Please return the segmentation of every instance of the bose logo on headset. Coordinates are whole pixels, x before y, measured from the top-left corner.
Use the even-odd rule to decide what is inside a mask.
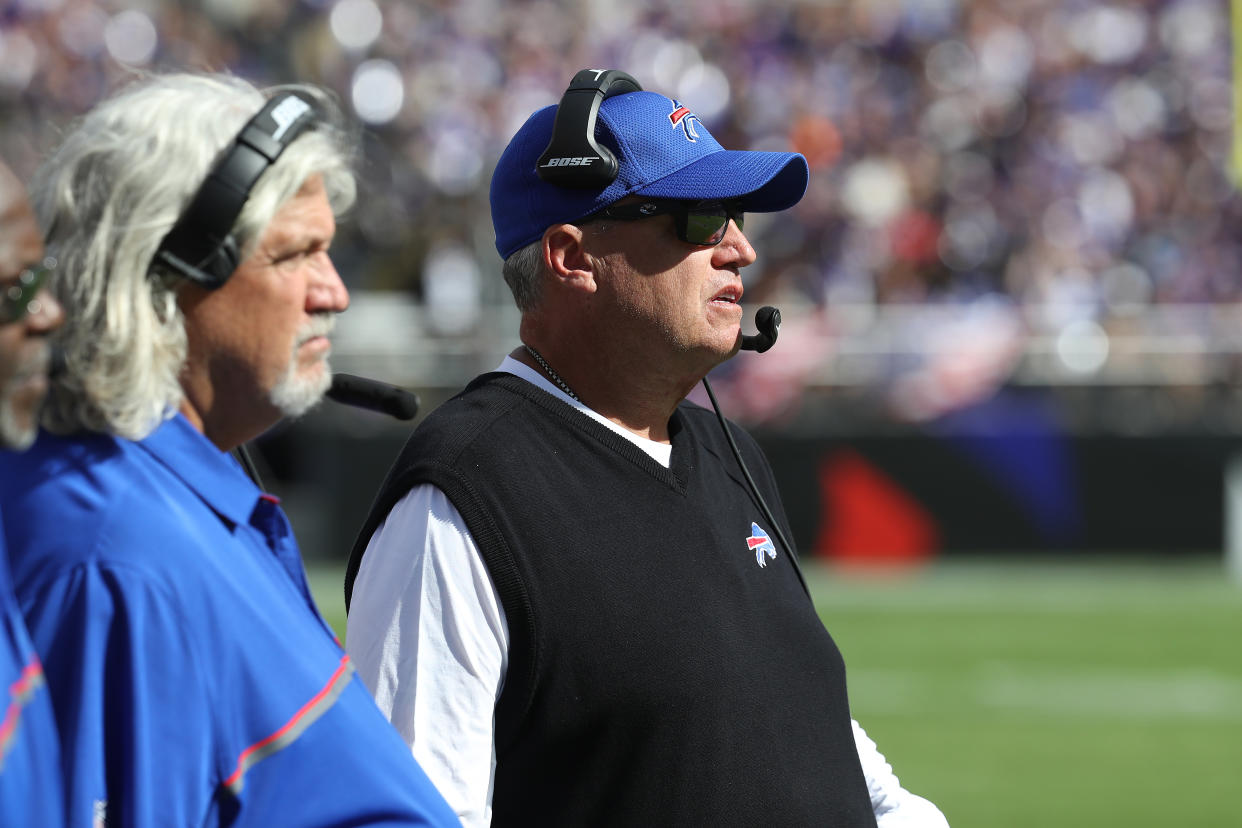
[[[585,166],[603,159],[595,157],[562,157],[549,159],[548,163],[540,165],[543,168],[554,167],[577,166]]]
[[[231,231],[258,179],[299,135],[319,119],[319,111],[314,102],[296,91],[278,92],[242,129],[209,173],[198,191],[160,244],[153,261],[154,266],[194,282],[210,291],[224,284],[241,263],[240,246]]]

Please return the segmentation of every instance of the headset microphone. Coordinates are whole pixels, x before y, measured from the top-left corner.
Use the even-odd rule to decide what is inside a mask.
[[[759,490],[742,456],[739,448],[727,424],[708,378],[704,375],[702,382],[720,426],[756,502],[780,544],[784,549],[798,579],[809,599],[810,592],[793,547],[782,530],[774,514]],[[781,315],[777,307],[763,306],[756,312],[755,321],[759,334],[742,336],[741,349],[763,353],[770,349],[778,337]]]
[[[777,340],[781,321],[781,314],[777,308],[770,306],[764,306],[757,311],[755,318],[755,325],[760,333],[753,335],[742,335],[741,350],[751,350],[759,353],[763,353],[770,349]]]
[[[335,373],[326,396],[333,401],[346,405],[383,413],[400,420],[410,420],[416,416],[419,406],[419,401],[416,395],[404,389],[381,382],[349,374]]]

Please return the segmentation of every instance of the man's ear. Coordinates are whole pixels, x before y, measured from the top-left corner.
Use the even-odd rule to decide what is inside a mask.
[[[544,266],[557,282],[567,287],[574,287],[594,291],[595,287],[595,259],[585,250],[583,229],[573,224],[558,224],[547,228],[542,239]]]

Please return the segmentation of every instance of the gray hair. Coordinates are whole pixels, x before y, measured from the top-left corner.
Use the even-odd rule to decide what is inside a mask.
[[[524,313],[532,311],[538,304],[541,294],[541,282],[543,274],[542,239],[519,249],[510,255],[503,263],[502,274],[513,295],[517,308]]]
[[[542,238],[515,251],[503,262],[502,275],[514,298],[516,306],[523,313],[531,312],[538,306],[542,293],[542,281],[545,271],[543,261]],[[607,221],[588,217],[572,222],[589,233],[599,236],[609,233],[611,224]]]
[[[65,356],[65,370],[53,381],[43,413],[44,426],[62,433],[85,429],[141,439],[178,410],[183,394],[179,379],[188,348],[176,293],[184,283],[153,268],[154,254],[215,163],[245,123],[277,89],[260,90],[239,78],[217,75],[176,74],[144,78],[86,114],[35,177],[31,195],[47,238],[47,250],[60,263],[48,284],[65,308],[67,319],[57,338]],[[298,85],[278,89],[294,89],[319,102],[326,119],[294,141],[275,164],[261,175],[232,230],[245,258],[279,209],[314,175],[321,175],[334,213],[338,215],[354,204],[354,140],[343,132],[338,109],[322,89]]]

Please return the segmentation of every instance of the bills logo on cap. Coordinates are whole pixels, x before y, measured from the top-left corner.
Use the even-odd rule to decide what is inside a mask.
[[[698,135],[694,128],[694,122],[698,121],[698,117],[689,108],[682,105],[677,100],[672,100],[673,110],[668,117],[674,129],[680,127],[688,141],[697,143]]]
[[[749,549],[755,552],[757,562],[760,567],[766,567],[765,552],[768,558],[775,559],[777,554],[775,547],[767,533],[756,523],[752,522],[751,535],[746,540]]]

